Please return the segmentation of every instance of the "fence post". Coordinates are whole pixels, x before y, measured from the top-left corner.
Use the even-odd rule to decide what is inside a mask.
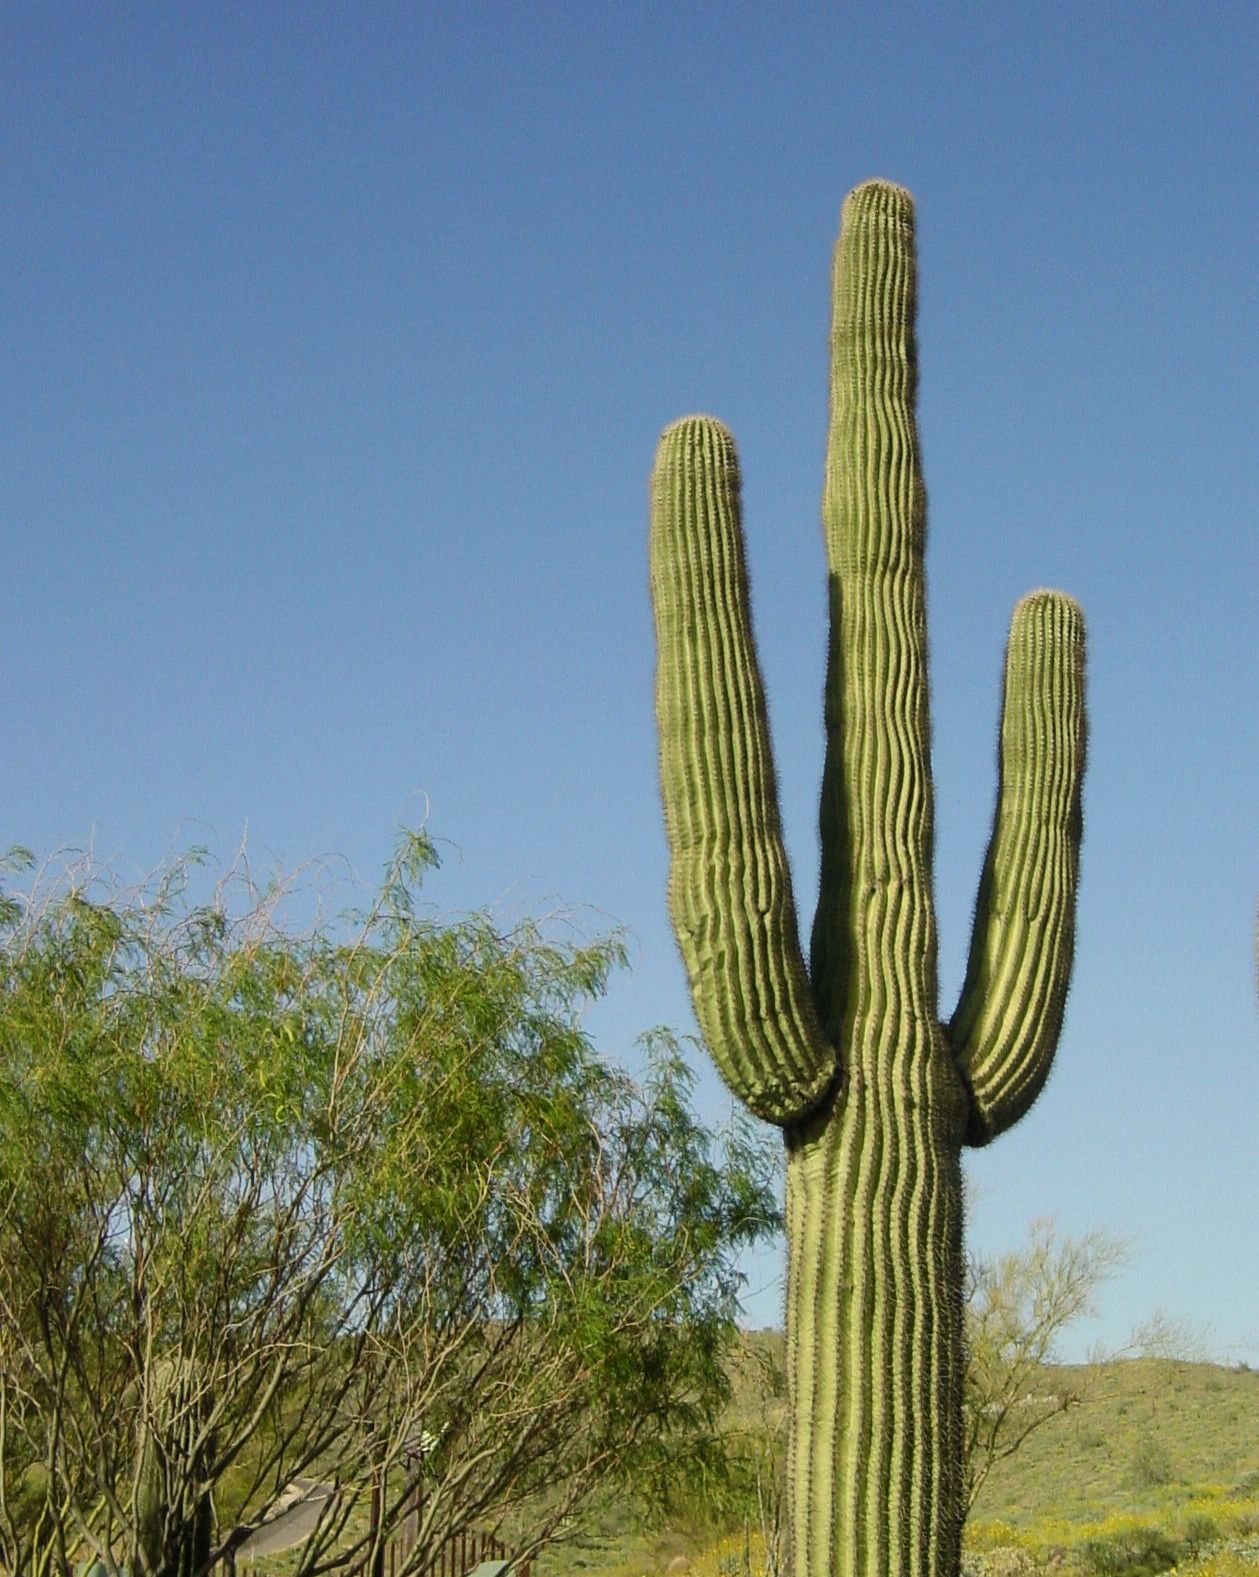
[[[364,1432],[369,1443],[370,1483],[369,1522],[369,1540],[367,1569],[367,1577],[385,1577],[385,1547],[381,1539],[381,1528],[383,1519],[384,1477],[383,1465],[377,1461],[374,1447],[374,1423],[370,1415],[363,1418]]]
[[[422,1447],[408,1449],[404,1457],[404,1471],[407,1477],[407,1495],[406,1510],[402,1523],[401,1547],[404,1558],[410,1555],[417,1541],[420,1521],[423,1458]]]
[[[372,1462],[372,1474],[370,1510],[371,1554],[370,1577],[384,1577],[384,1563],[385,1549],[381,1537],[381,1531],[383,1507],[383,1473],[377,1462]]]

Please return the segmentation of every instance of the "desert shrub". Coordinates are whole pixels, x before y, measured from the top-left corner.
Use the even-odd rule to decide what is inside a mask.
[[[1181,1545],[1164,1531],[1150,1527],[1136,1527],[1123,1532],[1084,1541],[1079,1550],[1086,1571],[1093,1577],[1149,1577],[1175,1568],[1181,1552]]]
[[[1147,1434],[1140,1438],[1131,1455],[1129,1466],[1130,1479],[1137,1489],[1152,1489],[1168,1484],[1173,1478],[1171,1459],[1166,1447],[1155,1435]]]
[[[973,1551],[964,1556],[962,1566],[962,1577],[1034,1577],[1042,1570],[1042,1566],[1028,1550],[1017,1546],[1007,1546],[981,1552]]]
[[[1177,1568],[1177,1577],[1259,1577],[1259,1558],[1226,1550],[1212,1554],[1204,1559]]]
[[[772,1565],[762,1536],[757,1531],[749,1530],[728,1534],[693,1557],[688,1577],[767,1577],[772,1570]]]
[[[967,1546],[975,1552],[985,1552],[1013,1545],[1019,1542],[1020,1534],[1012,1523],[999,1519],[970,1519],[966,1526]]]
[[[1180,1531],[1180,1539],[1186,1555],[1195,1557],[1202,1553],[1206,1547],[1218,1541],[1222,1534],[1217,1520],[1206,1513],[1193,1512],[1185,1521]]]

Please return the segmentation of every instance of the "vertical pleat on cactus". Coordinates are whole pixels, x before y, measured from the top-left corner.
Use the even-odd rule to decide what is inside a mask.
[[[962,1516],[962,1146],[990,1141],[1026,1112],[1047,1077],[1061,1025],[1073,951],[1085,737],[1083,616],[1069,597],[1037,591],[1016,608],[1009,641],[1000,732],[998,801],[961,1000],[947,1024],[939,1019],[932,869],[933,822],[924,570],[925,504],[916,430],[916,263],[913,200],[901,187],[872,180],[845,200],[833,277],[830,420],[823,503],[830,622],[825,699],[826,752],[820,806],[821,874],[809,965],[805,967],[780,822],[765,699],[753,641],[736,452],[730,432],[709,416],[685,417],[663,433],[651,485],[651,583],[658,641],[657,696],[662,794],[670,851],[669,905],[702,1033],[723,1079],[753,1113],[782,1127],[787,1152],[788,1556],[794,1577],[954,1577],[959,1568]]]
[[[145,1577],[199,1577],[208,1571],[214,1533],[213,1509],[208,1488],[207,1460],[213,1455],[214,1441],[206,1421],[212,1402],[193,1365],[181,1359],[160,1359],[151,1372],[137,1487],[138,1560],[134,1564]]]

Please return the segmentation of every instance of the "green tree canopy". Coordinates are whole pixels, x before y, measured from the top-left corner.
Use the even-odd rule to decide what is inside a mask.
[[[332,1570],[364,1556],[361,1507],[373,1478],[382,1483],[386,1531],[406,1511],[404,1463],[423,1441],[424,1491],[409,1570],[418,1570],[453,1528],[502,1528],[524,1555],[541,1547],[611,1477],[651,1486],[712,1459],[739,1286],[738,1253],[777,1225],[772,1157],[737,1123],[718,1136],[696,1118],[682,1049],[665,1031],[648,1035],[641,1083],[596,1056],[580,1017],[625,957],[618,936],[581,940],[530,921],[501,930],[487,914],[438,919],[419,905],[420,882],[436,859],[430,839],[407,834],[367,911],[295,929],[284,922],[288,888],[257,889],[239,866],[201,903],[190,898],[199,874],[187,860],[131,892],[91,867],[64,866],[7,889],[0,917],[0,1566],[63,1575],[87,1555],[141,1574],[194,1576],[271,1515],[294,1477],[317,1474],[337,1488],[299,1570]]]

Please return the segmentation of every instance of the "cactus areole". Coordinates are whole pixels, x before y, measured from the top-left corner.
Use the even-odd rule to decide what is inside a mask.
[[[925,504],[915,423],[915,253],[912,197],[896,185],[872,180],[847,196],[834,263],[830,417],[823,504],[829,592],[820,890],[807,969],[802,956],[781,830],[764,697],[751,630],[735,448],[728,430],[708,416],[685,417],[663,433],[651,482],[651,579],[658,643],[657,695],[662,793],[671,857],[668,901],[701,1029],[723,1079],[752,1112],[782,1128],[787,1154],[788,1565],[795,1577],[955,1577],[962,1524],[962,1145],[984,1145],[1024,1114],[1047,1078],[1060,1027],[1072,958],[1085,741],[1083,620],[1077,604],[1057,592],[1034,592],[1015,608],[1006,655],[996,816],[980,884],[966,979],[953,1017],[938,1017],[924,569]]]

